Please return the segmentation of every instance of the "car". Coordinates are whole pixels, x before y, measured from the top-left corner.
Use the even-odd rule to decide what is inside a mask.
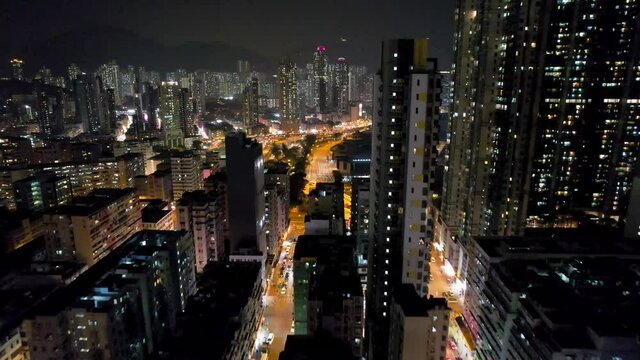
[[[449,340],[449,347],[454,351],[458,350],[457,349],[457,346],[455,342],[453,340]]]
[[[280,291],[280,292],[282,295],[286,295],[287,291],[286,287],[282,287]]]
[[[275,337],[273,333],[269,333],[269,334],[266,340],[266,343],[270,345],[273,343],[274,337]]]

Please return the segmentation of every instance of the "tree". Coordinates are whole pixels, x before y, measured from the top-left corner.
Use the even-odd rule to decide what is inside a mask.
[[[297,205],[301,204],[302,200],[303,192],[302,192],[307,183],[306,176],[305,172],[296,172],[290,176],[290,200],[292,205]]]

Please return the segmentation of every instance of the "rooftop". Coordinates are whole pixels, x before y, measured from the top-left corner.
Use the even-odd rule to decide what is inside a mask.
[[[394,293],[394,302],[400,305],[405,316],[410,317],[421,317],[428,316],[429,310],[437,308],[448,308],[446,299],[442,298],[438,298],[430,297],[429,299],[420,297],[413,286],[409,284],[404,284],[399,286]]]
[[[288,335],[286,339],[284,351],[280,352],[279,360],[323,360],[327,359],[338,360],[356,360],[357,357],[352,356],[351,347],[347,344],[326,334],[313,335]]]
[[[143,223],[157,223],[171,213],[171,211],[169,210],[165,210],[153,208],[147,208],[149,207],[142,209],[142,219]]]
[[[75,198],[72,203],[56,207],[46,211],[45,213],[52,214],[64,214],[74,216],[88,216],[102,209],[124,197],[135,195],[135,189],[131,188],[120,189],[106,188],[104,189],[96,189],[91,193],[88,196]]]
[[[269,161],[265,163],[265,170],[266,174],[278,174],[282,175],[289,174],[290,170],[290,169],[289,165],[283,162]]]
[[[355,237],[345,236],[317,235],[303,235],[298,237],[293,258],[296,262],[306,258],[317,258],[315,259],[334,257],[339,254],[346,258],[353,255],[355,244]]]
[[[524,237],[517,236],[507,237],[479,237],[475,240],[482,250],[489,256],[503,259],[508,258],[517,258],[538,257],[547,258],[551,256],[567,257],[572,255],[607,256],[620,256],[640,258],[640,243],[623,239],[605,230],[601,231],[590,229],[528,229]]]
[[[480,237],[475,240],[479,246],[490,258],[492,280],[487,282],[488,291],[495,294],[511,293],[498,300],[503,308],[519,304],[519,315],[526,320],[521,322],[520,328],[512,331],[524,332],[524,336],[534,336],[552,351],[577,348],[595,349],[602,344],[601,338],[612,338],[618,341],[632,341],[640,331],[640,313],[636,310],[640,300],[640,244],[617,237],[610,236],[608,232],[586,231],[582,229],[552,229],[531,231],[524,237]],[[526,334],[530,327],[533,334]]]
[[[255,288],[259,281],[260,264],[252,262],[210,262],[198,282],[198,292],[188,300],[184,315],[180,322],[181,336],[176,337],[173,343],[169,345],[172,358],[202,358],[221,359],[232,342],[235,331],[240,328],[242,320],[241,313],[253,295]]]

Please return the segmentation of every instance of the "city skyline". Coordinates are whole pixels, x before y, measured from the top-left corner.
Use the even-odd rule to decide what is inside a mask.
[[[640,360],[640,55],[640,0],[330,0],[312,3],[296,0],[113,0],[106,2],[33,0],[0,3],[0,230],[0,360],[321,360]]]
[[[90,4],[73,0],[64,5],[65,11],[49,2],[3,2],[0,6],[4,26],[8,29],[1,36],[0,56],[25,58],[27,70],[32,71],[47,64],[55,70],[74,62],[84,66],[93,66],[115,59],[122,63],[131,63],[167,71],[173,66],[182,66],[189,70],[204,69],[227,71],[232,69],[237,58],[244,58],[273,67],[285,56],[290,56],[296,61],[307,61],[306,49],[322,44],[327,46],[333,60],[341,55],[354,63],[372,66],[376,64],[379,42],[388,38],[432,37],[432,53],[441,59],[441,67],[448,68],[452,53],[448,42],[453,31],[452,22],[453,5],[447,2],[407,0],[400,3],[377,0],[373,2],[360,0],[325,3],[321,6],[308,7],[295,1],[279,0],[274,2],[252,1],[191,1],[188,6],[176,1],[158,3],[121,1]],[[289,20],[282,22],[276,20],[282,12],[287,12]],[[47,17],[47,22],[33,21],[39,16]],[[251,26],[240,26],[251,17]],[[192,56],[185,56],[187,50]]]

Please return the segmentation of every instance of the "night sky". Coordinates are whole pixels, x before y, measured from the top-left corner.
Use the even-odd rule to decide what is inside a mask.
[[[0,5],[0,56],[24,56],[27,64],[36,65],[52,63],[51,67],[61,66],[61,61],[73,56],[77,56],[77,62],[91,64],[98,61],[109,61],[97,57],[113,55],[121,64],[127,61],[145,61],[149,67],[163,67],[172,61],[181,61],[179,56],[168,60],[165,55],[140,60],[143,55],[135,52],[153,51],[138,48],[133,38],[141,38],[151,46],[177,49],[185,43],[214,43],[216,51],[229,54],[214,56],[216,60],[236,56],[226,46],[249,51],[248,57],[264,59],[265,63],[276,62],[283,56],[290,56],[299,61],[308,61],[316,44],[326,44],[330,58],[345,56],[353,62],[377,67],[381,40],[387,38],[427,36],[431,38],[431,55],[441,58],[441,68],[448,68],[451,62],[454,1],[449,0],[165,0],[1,0]],[[86,44],[80,51],[64,41],[78,43],[79,33]],[[118,36],[131,40],[131,44],[123,43],[122,39],[111,39],[112,30],[123,30]],[[206,62],[200,60],[174,66],[207,66]],[[100,45],[109,47],[110,55],[100,54]],[[211,60],[211,67],[224,62]],[[129,57],[120,60],[118,55]]]

